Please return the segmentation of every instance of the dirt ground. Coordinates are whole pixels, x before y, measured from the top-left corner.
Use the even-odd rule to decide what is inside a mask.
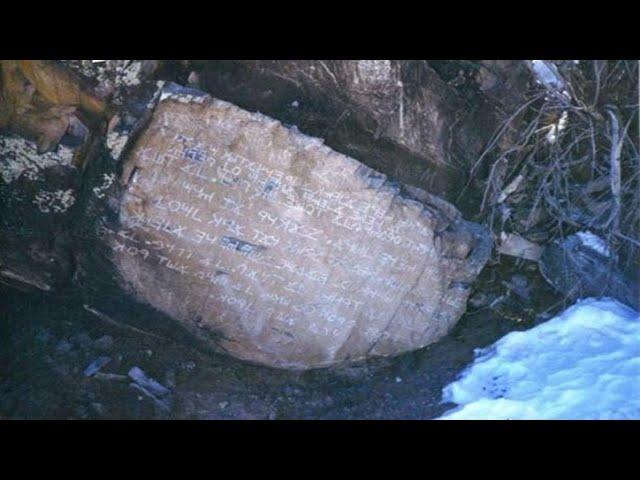
[[[456,378],[473,357],[474,349],[487,346],[509,331],[524,327],[487,310],[465,315],[451,334],[441,341],[418,351],[390,359],[381,359],[354,366],[303,372],[290,372],[249,365],[225,356],[203,353],[186,345],[133,332],[105,323],[82,308],[81,300],[74,297],[59,298],[39,293],[22,293],[0,286],[0,417],[7,419],[429,419],[437,417],[453,406],[441,403],[442,388]],[[127,374],[134,365],[169,389],[169,409],[162,409],[154,400],[132,386]],[[100,356],[110,359],[97,376],[85,377],[85,368]]]

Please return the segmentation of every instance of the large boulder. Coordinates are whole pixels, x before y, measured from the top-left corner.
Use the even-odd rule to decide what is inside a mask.
[[[149,107],[146,123],[124,149],[119,163],[105,152],[86,173],[87,180],[112,179],[100,190],[85,189],[83,224],[78,229],[77,277],[92,304],[108,294],[113,302],[127,296],[183,326],[187,332],[214,348],[245,360],[275,367],[305,369],[381,355],[393,355],[425,346],[446,335],[465,310],[470,285],[488,259],[491,246],[487,233],[480,227],[464,220],[451,204],[420,189],[394,184],[380,173],[271,118],[244,110],[195,90],[167,84]],[[109,310],[109,299],[93,310]]]

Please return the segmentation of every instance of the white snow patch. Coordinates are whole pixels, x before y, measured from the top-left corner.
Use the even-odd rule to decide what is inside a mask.
[[[443,392],[443,401],[456,403],[460,406],[444,414],[442,419],[640,419],[640,314],[613,300],[589,298],[581,301],[553,319],[527,331],[510,333],[487,349],[477,351],[477,358],[458,380],[446,387]]]
[[[584,246],[586,246],[596,251],[602,255],[606,257],[610,257],[611,253],[606,244],[604,240],[598,236],[590,232],[586,231],[581,231],[576,234],[579,238]]]

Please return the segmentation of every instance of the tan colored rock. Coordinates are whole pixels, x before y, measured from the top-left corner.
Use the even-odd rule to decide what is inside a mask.
[[[106,114],[106,103],[92,92],[78,76],[58,63],[51,61],[29,60],[1,60],[0,65],[0,128],[5,128],[27,139],[37,141],[39,154],[55,150],[65,134],[80,138],[84,141],[88,131],[83,121],[95,120]]]
[[[385,176],[325,146],[320,139],[308,137],[261,114],[251,113],[195,90],[169,85],[164,88],[149,123],[126,158],[120,181],[124,186],[119,208],[119,229],[100,227],[101,241],[111,249],[111,259],[124,291],[176,320],[196,336],[241,359],[277,367],[299,369],[318,367],[380,355],[393,355],[430,344],[447,333],[465,310],[470,285],[488,258],[490,245],[487,234],[477,226],[463,220],[453,206],[418,189],[404,189],[388,182]]]
[[[534,261],[538,261],[541,255],[543,250],[541,246],[522,237],[516,234],[508,234],[502,232],[499,245],[497,250],[501,254],[525,259]]]

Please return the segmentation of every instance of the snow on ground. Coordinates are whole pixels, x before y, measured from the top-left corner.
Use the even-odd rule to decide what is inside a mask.
[[[566,310],[558,316],[527,331],[509,333],[489,348],[476,351],[477,357],[473,364],[464,371],[459,379],[446,387],[443,392],[443,401],[457,403],[458,407],[445,413],[441,419],[640,419],[640,314],[613,300],[584,299]]]

